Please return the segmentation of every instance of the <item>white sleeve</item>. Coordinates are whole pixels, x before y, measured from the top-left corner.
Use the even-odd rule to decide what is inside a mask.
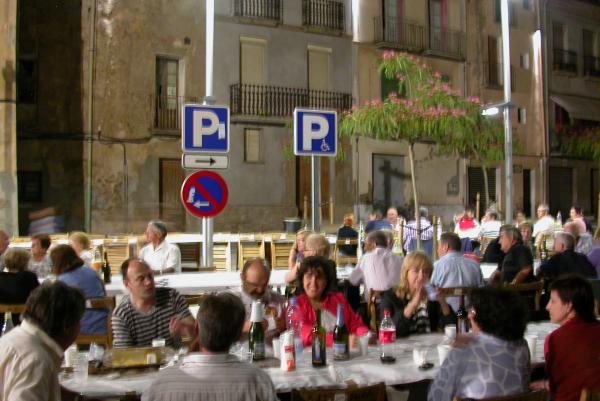
[[[180,250],[178,246],[174,244],[169,244],[169,249],[167,257],[165,269],[174,268],[176,273],[181,273],[181,254]]]

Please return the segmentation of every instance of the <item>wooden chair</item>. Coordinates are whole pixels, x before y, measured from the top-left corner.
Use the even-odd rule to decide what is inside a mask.
[[[540,311],[540,300],[544,287],[544,280],[528,283],[514,284],[510,284],[506,285],[507,288],[515,290],[523,296],[527,298],[533,298],[534,311]]]
[[[199,270],[200,262],[200,242],[184,242],[175,244],[179,247],[181,255],[181,264],[182,272],[191,271],[195,272]]]
[[[258,234],[241,234],[238,243],[238,270],[241,270],[246,260],[259,257],[264,259],[265,255],[265,246],[262,235]]]
[[[335,253],[334,251],[336,266],[343,266],[349,264],[356,265],[358,260],[356,256],[348,256],[340,255],[340,246],[353,246],[358,247],[358,239],[337,239],[335,246]]]
[[[386,387],[384,383],[380,383],[375,385],[364,387],[357,387],[353,386],[345,389],[293,389],[291,395],[291,401],[336,401],[340,400],[349,401],[386,401]]]
[[[112,275],[121,275],[120,267],[123,262],[130,257],[129,238],[127,237],[112,237],[104,240],[104,251],[106,252],[108,261],[110,266]]]
[[[377,334],[379,326],[378,313],[378,308],[381,302],[381,297],[382,291],[372,290],[374,289],[369,289],[368,297],[367,302],[367,316],[370,330]]]
[[[274,237],[271,243],[271,267],[274,269],[288,269],[288,260],[291,249],[295,243],[291,235],[289,239],[280,239],[276,240]]]
[[[10,312],[12,314],[20,314],[24,312],[25,308],[25,304],[0,304],[0,313],[2,314]]]
[[[475,287],[450,287],[446,288],[441,288],[439,289],[442,294],[447,297],[451,297],[468,296],[470,293],[474,288]]]
[[[528,391],[528,392],[510,396],[492,397],[479,400],[481,401],[546,401],[548,396],[547,390],[537,390],[535,391]],[[471,399],[464,399],[454,398],[454,401],[467,401]]]
[[[112,347],[112,312],[114,309],[116,304],[115,297],[106,297],[102,298],[86,299],[86,310],[99,309],[108,309],[107,320],[107,332],[102,334],[81,334],[76,338],[75,343],[78,345],[88,345],[94,343],[108,347],[106,348]]]
[[[600,401],[600,390],[594,390],[586,388],[584,388],[581,393],[580,400],[581,401]]]

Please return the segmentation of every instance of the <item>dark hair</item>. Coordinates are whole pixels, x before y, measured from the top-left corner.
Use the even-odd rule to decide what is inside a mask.
[[[460,252],[461,250],[461,240],[459,236],[455,233],[451,232],[445,232],[441,234],[440,239],[440,243],[444,243],[448,245],[448,246],[451,250]]]
[[[367,236],[366,241],[373,243],[377,247],[387,247],[388,243],[388,238],[386,234],[382,231],[381,230],[377,230],[377,231],[370,232]]]
[[[271,274],[271,269],[267,261],[264,259],[260,257],[255,257],[253,258],[247,259],[244,264],[241,272],[242,276],[246,276],[246,274],[251,265],[252,265],[257,262],[261,265],[267,274]]]
[[[575,212],[576,214],[581,215],[582,215],[583,211],[582,207],[578,205],[574,205],[571,207]]]
[[[127,278],[127,274],[129,266],[129,265],[132,261],[136,261],[143,265],[147,266],[150,270],[152,270],[148,263],[143,260],[138,258],[132,257],[133,258],[129,258],[122,262],[120,268],[122,279],[122,280],[126,280]]]
[[[466,212],[473,212],[474,214],[475,210],[475,207],[471,205],[467,205],[467,207],[466,205],[464,209],[465,211]]]
[[[336,267],[334,262],[322,256],[311,256],[303,259],[297,273],[297,288],[304,294],[303,279],[304,275],[311,271],[318,270],[319,268],[323,270],[326,280],[325,288],[322,295],[323,300],[329,292],[335,292],[337,289],[337,280]]]
[[[64,335],[66,330],[72,327],[80,321],[85,310],[85,299],[83,294],[78,288],[70,286],[59,281],[49,282],[47,281],[32,291],[27,300],[23,317],[36,325],[49,336],[55,339]]]
[[[199,340],[200,346],[211,352],[224,352],[228,351],[232,344],[240,338],[246,317],[245,307],[239,297],[231,293],[224,292],[222,293],[209,295],[203,300],[202,305],[197,314],[197,321],[199,329]]]
[[[525,303],[519,293],[513,290],[506,289],[499,287],[485,287],[472,290],[471,295],[471,304],[475,312],[474,319],[480,327],[482,331],[506,341],[516,341],[523,338],[528,319],[528,311]]]
[[[491,214],[490,215],[494,220],[498,220],[498,213],[494,211],[491,211],[487,213]]]
[[[595,304],[595,300],[592,287],[588,280],[577,274],[566,274],[555,280],[551,284],[549,288],[550,292],[555,291],[563,303],[571,303],[573,309],[580,318],[587,322],[595,322],[596,318],[594,310]]]
[[[51,243],[51,239],[49,235],[47,234],[36,234],[31,237],[32,241],[35,239],[39,240],[40,244],[42,248],[47,250],[50,247]]]
[[[61,244],[56,246],[51,252],[50,256],[52,261],[53,268],[53,272],[58,275],[75,269],[83,265],[84,261],[78,256],[74,249],[70,246],[65,244]]]

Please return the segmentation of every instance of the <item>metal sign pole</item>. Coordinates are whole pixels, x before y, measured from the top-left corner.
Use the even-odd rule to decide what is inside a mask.
[[[506,224],[512,224],[512,187],[513,183],[512,148],[512,128],[510,118],[510,111],[509,107],[504,107],[503,113],[504,121],[504,130],[505,142],[504,146],[505,156],[505,220]],[[501,0],[501,20],[503,67],[504,91],[504,100],[506,104],[510,104],[511,100],[510,50],[509,37],[509,17],[508,0]]]
[[[319,157],[312,155],[311,158],[311,165],[312,187],[312,203],[311,224],[313,232],[320,232],[320,215],[319,211],[320,205],[320,168]]]

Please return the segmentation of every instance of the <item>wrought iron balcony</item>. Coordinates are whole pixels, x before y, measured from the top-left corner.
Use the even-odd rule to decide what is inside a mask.
[[[600,57],[590,56],[584,56],[584,75],[590,77],[600,77]]]
[[[282,0],[234,0],[234,15],[240,17],[268,20],[276,22],[282,22]]]
[[[485,87],[492,89],[497,89],[502,90],[504,85],[503,68],[503,63],[484,63],[484,71]],[[511,66],[510,72],[511,78],[511,91],[515,91],[515,85],[516,81],[514,68]]]
[[[321,109],[335,109],[339,111],[349,109],[352,104],[351,94],[338,92],[311,90],[300,88],[245,84],[238,83],[230,86],[230,106],[232,115],[248,115],[268,117],[287,117],[292,115],[295,107],[307,107]]]
[[[322,28],[333,31],[343,32],[345,27],[345,18],[344,3],[334,0],[303,0],[302,4],[303,16],[303,25],[307,27],[313,27]]]
[[[404,50],[419,52],[424,49],[424,27],[420,25],[413,23],[394,17],[374,17],[375,42],[379,47],[394,48]]]
[[[159,130],[165,130],[169,131],[176,130],[180,130],[181,126],[181,109],[183,104],[189,102],[197,102],[197,98],[195,97],[160,96],[155,98],[155,110],[154,127]]]
[[[428,53],[434,55],[456,59],[464,59],[465,55],[465,36],[463,32],[442,28],[429,26],[429,44]]]
[[[577,52],[560,49],[553,49],[553,69],[556,71],[563,71],[577,74]]]

